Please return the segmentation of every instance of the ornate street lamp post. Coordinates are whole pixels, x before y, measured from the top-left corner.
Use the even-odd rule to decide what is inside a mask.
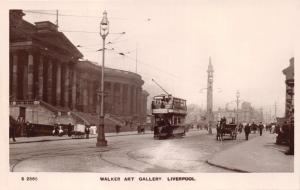
[[[105,140],[104,123],[104,76],[105,58],[105,39],[106,37],[109,33],[109,22],[107,18],[107,13],[108,12],[104,11],[102,20],[100,24],[100,36],[101,36],[103,40],[102,57],[101,77],[101,85],[100,96],[101,94],[100,103],[100,114],[98,130],[98,134],[96,146],[98,147],[103,146],[107,146],[107,141]]]

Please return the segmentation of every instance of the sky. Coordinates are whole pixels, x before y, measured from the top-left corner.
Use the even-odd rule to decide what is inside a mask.
[[[284,112],[285,92],[285,77],[281,71],[289,65],[289,59],[295,55],[295,13],[299,8],[299,4],[296,0],[278,1],[220,1],[216,0],[204,1],[141,1],[104,1],[96,5],[87,3],[84,7],[64,7],[59,9],[58,23],[60,31],[64,33],[74,45],[81,45],[79,49],[86,59],[97,62],[101,64],[101,52],[96,51],[102,47],[102,40],[98,32],[103,11],[106,9],[110,23],[110,33],[107,38],[106,42],[113,42],[105,47],[112,50],[106,50],[106,66],[119,69],[135,72],[137,67],[137,73],[141,75],[146,84],[142,87],[150,93],[150,97],[157,94],[164,93],[151,81],[152,77],[166,90],[174,96],[186,99],[189,104],[197,104],[205,108],[206,104],[207,68],[210,56],[214,70],[214,109],[223,108],[228,101],[234,106],[233,102],[236,98],[236,92],[239,91],[241,101],[247,101],[257,108],[263,108],[265,112],[273,112],[276,104],[278,116],[283,116]],[[32,23],[45,20],[56,22],[55,10],[46,6],[39,6],[39,9],[29,9],[25,10],[26,15],[24,19]],[[120,51],[126,56],[120,56]]]

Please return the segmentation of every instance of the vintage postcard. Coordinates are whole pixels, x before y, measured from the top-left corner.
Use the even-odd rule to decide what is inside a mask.
[[[295,63],[299,28],[297,24],[300,8],[299,2],[295,0],[281,1],[216,1],[125,1],[61,1],[8,1],[1,3],[1,26],[3,34],[1,48],[3,60],[1,81],[2,115],[5,121],[1,131],[4,154],[2,163],[4,169],[2,177],[5,189],[111,189],[125,188],[216,189],[299,189],[299,164],[297,160],[299,136],[297,117],[294,113],[297,96],[295,85]]]

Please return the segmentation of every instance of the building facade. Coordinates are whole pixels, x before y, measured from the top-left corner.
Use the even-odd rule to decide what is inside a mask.
[[[131,72],[108,68],[105,68],[105,76],[104,87],[105,91],[104,100],[104,112],[112,114],[119,116],[133,116],[138,117],[142,115],[146,115],[147,106],[146,106],[148,93],[142,89],[143,81],[140,75]],[[101,76],[101,67],[95,63],[88,61],[78,61],[76,65],[77,80],[76,83],[76,99],[75,110],[83,112],[94,113],[99,113],[99,103],[98,105],[99,98],[98,93],[100,88]]]
[[[22,10],[10,10],[9,69],[9,89],[10,107],[11,113],[15,118],[21,116],[16,113],[16,107],[29,108],[34,104],[41,106],[54,114],[49,114],[49,117],[66,114],[71,117],[73,113],[83,113],[95,115],[99,113],[99,106],[100,96],[98,96],[101,82],[101,67],[96,63],[89,61],[81,61],[83,56],[79,50],[74,46],[62,32],[59,32],[56,25],[48,21],[38,22],[31,24],[23,19],[24,14]],[[142,87],[144,82],[141,76],[135,73],[109,68],[105,68],[105,76],[104,87],[105,91],[104,108],[105,114],[113,115],[120,118],[125,117],[140,120],[145,120],[147,113],[147,100],[148,94]],[[32,108],[32,114],[28,117],[31,112],[21,111],[27,114],[26,120],[35,123],[41,123],[43,119],[37,120],[33,119],[34,108]],[[53,124],[50,118],[48,124]],[[44,118],[43,124],[47,123]],[[35,110],[41,110],[36,107]]]
[[[282,71],[286,78],[285,82],[286,86],[286,92],[285,111],[285,117],[289,123],[292,123],[294,119],[294,57],[293,57],[289,60],[290,64],[290,65]]]

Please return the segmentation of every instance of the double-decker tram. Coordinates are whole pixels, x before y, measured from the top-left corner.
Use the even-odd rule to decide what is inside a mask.
[[[163,139],[161,138],[166,138],[174,136],[184,136],[186,131],[185,130],[185,119],[187,112],[186,100],[179,98],[173,97],[172,95],[168,94],[162,94],[160,95],[154,96],[153,99],[151,106],[152,115],[154,116],[154,138]]]

